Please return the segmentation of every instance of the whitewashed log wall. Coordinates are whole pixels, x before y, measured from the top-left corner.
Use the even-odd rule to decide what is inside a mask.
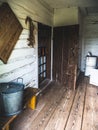
[[[94,55],[98,56],[98,14],[96,14],[94,15],[85,17],[84,20],[83,26],[84,24],[83,29],[82,35],[83,33],[82,46],[82,54],[81,69],[83,71],[85,71],[85,62],[86,56],[89,50],[93,55]]]
[[[28,40],[27,42],[28,34],[28,30],[24,29],[23,29],[22,33],[13,51],[12,52],[12,53],[9,59],[7,64],[4,64],[1,60],[0,63],[0,82],[6,82],[13,81],[17,81],[17,78],[23,78],[23,83],[26,84],[30,84],[28,83],[32,84],[32,87],[36,87],[38,86],[37,84],[38,80],[37,76],[38,78],[37,72],[38,74],[37,69],[37,45],[33,48],[28,47]]]
[[[13,11],[22,25],[23,26],[23,30],[22,32],[10,57],[7,64],[4,64],[1,60],[0,63],[0,82],[4,82],[17,81],[17,78],[23,78],[23,82],[26,86],[28,84],[33,87],[37,88],[38,86],[38,48],[37,31],[37,24],[36,22],[34,23],[36,27],[35,32],[35,39],[36,43],[34,47],[35,48],[31,48],[27,45],[28,43],[27,39],[28,37],[29,32],[28,27],[29,26],[25,24],[25,20],[27,16],[30,16],[33,20],[41,22],[48,25],[52,25],[53,21],[53,10],[48,7],[44,7],[46,6],[39,0],[6,0],[6,2],[8,2]],[[0,0],[0,5],[3,1],[4,3],[4,0]]]

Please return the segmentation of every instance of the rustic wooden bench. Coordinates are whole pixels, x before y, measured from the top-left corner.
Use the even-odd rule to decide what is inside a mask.
[[[13,121],[16,116],[15,114],[14,116],[8,117],[0,117],[0,130],[9,130],[10,123]]]
[[[10,123],[18,116],[16,115],[12,116],[0,117],[0,130],[10,130]],[[32,95],[35,95],[38,90],[36,89],[34,89],[30,87],[26,88],[24,91],[23,104],[24,108],[26,108],[29,100],[34,96]]]

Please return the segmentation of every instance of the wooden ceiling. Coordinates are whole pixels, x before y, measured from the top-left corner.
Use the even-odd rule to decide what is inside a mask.
[[[74,6],[83,7],[87,7],[98,6],[98,0],[42,0],[45,2],[51,7],[53,8],[57,8],[70,7]]]
[[[49,7],[55,9],[59,8],[63,8],[68,7],[66,8],[71,7],[78,7],[87,15],[94,13],[98,13],[98,0],[39,0],[37,1],[42,1],[46,3]]]

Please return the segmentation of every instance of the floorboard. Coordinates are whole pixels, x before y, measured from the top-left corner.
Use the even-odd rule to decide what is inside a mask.
[[[35,110],[27,109],[18,116],[17,117],[14,121],[12,125],[12,129],[10,130],[98,130],[98,99],[97,101],[98,95],[98,86],[90,85],[89,82],[89,78],[85,77],[82,76],[80,79],[77,87],[76,90],[70,89],[66,87],[68,86],[64,86],[60,84],[53,82],[38,96],[37,105],[36,109]]]
[[[76,92],[75,98],[73,104],[72,108],[70,112],[69,118],[67,124],[65,128],[65,130],[81,130],[82,115],[83,114],[84,102],[85,93],[86,87],[84,87],[84,84],[80,84]]]
[[[51,116],[54,112],[54,111],[58,105],[58,104],[60,101],[63,94],[66,90],[67,89],[63,86],[56,85],[56,89],[54,90],[53,88],[53,91],[49,94],[49,98],[47,98],[46,104],[42,111],[39,113],[38,117],[34,120],[32,125],[31,125],[29,129],[31,130],[35,129],[33,130],[44,130],[48,122],[51,117]]]
[[[65,125],[68,119],[69,114],[71,109],[73,100],[75,95],[75,94],[76,93],[71,90],[67,90],[67,91],[63,96],[60,103],[58,105],[55,111],[51,117],[51,118],[48,123],[45,129],[46,130],[64,130]]]
[[[98,87],[96,87],[92,85],[89,85],[88,83],[87,89],[85,103],[85,107],[84,111],[83,120],[82,130],[98,130],[98,98],[97,100],[98,96]]]

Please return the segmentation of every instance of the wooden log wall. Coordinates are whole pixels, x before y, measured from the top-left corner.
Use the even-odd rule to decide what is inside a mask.
[[[53,47],[54,51],[53,54],[54,58],[53,65],[53,76],[54,80],[58,81],[64,84],[66,84],[68,81],[68,84],[71,83],[69,86],[71,87],[71,86],[75,87],[75,81],[77,69],[78,57],[78,42],[79,34],[78,36],[79,32],[79,26],[77,25],[71,25],[73,26],[58,27],[54,28],[54,42]]]
[[[21,0],[13,1],[15,0],[6,0],[6,1],[10,6],[13,11],[20,22],[23,28],[23,30],[11,54],[7,64],[3,64],[2,60],[1,62],[0,60],[0,82],[4,82],[17,81],[17,78],[23,78],[23,83],[27,85],[28,84],[33,87],[38,87],[38,44],[37,40],[38,34],[37,24],[36,22],[34,23],[35,27],[35,39],[36,43],[34,47],[35,48],[31,48],[27,45],[28,43],[27,39],[29,35],[29,29],[28,25],[25,24],[25,20],[27,16],[30,16],[33,20],[38,21],[44,23],[48,25],[52,25],[53,11],[53,10],[45,5],[39,0],[31,0],[27,1]],[[5,0],[0,0],[0,4],[2,4],[4,1]]]
[[[85,63],[86,65],[86,56],[88,52],[88,51],[92,53],[92,55],[94,55],[98,56],[98,15],[97,14],[93,14],[93,15],[85,17],[84,20],[82,35],[83,35],[83,39],[82,42],[83,40],[82,45],[82,54],[81,58],[82,56],[81,66],[81,70],[84,71],[85,71],[85,65],[86,67]]]
[[[31,0],[27,1],[27,0],[26,1],[22,0],[15,0],[17,1],[13,0],[4,0],[7,1],[16,15],[19,19],[21,23],[24,27],[26,27],[25,24],[24,20],[25,20],[27,16],[32,17],[30,18],[41,23],[48,25],[53,25],[53,9],[48,6],[43,2],[40,0]]]
[[[24,29],[14,49],[9,59],[7,64],[3,64],[2,60],[1,62],[0,60],[0,82],[6,82],[13,81],[17,81],[17,77],[18,78],[20,77],[23,78],[23,83],[28,84],[30,82],[32,82],[34,87],[35,86],[36,86],[37,73],[35,69],[37,66],[37,61],[36,63],[37,58],[36,53],[36,49],[28,47],[28,45],[26,44],[28,44],[27,40],[28,36],[28,30],[26,30]]]

